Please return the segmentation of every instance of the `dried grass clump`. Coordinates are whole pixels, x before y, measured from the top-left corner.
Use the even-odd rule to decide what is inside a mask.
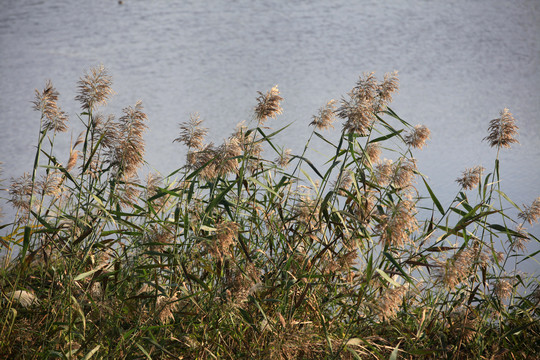
[[[177,309],[179,305],[178,300],[179,300],[176,294],[170,297],[164,296],[158,296],[155,307],[156,305],[157,318],[161,324],[167,324],[174,320],[174,313]]]
[[[28,308],[35,305],[39,305],[39,301],[34,294],[24,290],[18,290],[6,295],[8,299],[12,299],[20,304],[23,308]]]

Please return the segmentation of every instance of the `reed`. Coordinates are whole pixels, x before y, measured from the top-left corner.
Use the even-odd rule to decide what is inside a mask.
[[[104,67],[97,67],[80,78],[77,99],[85,129],[65,155],[53,147],[57,135],[67,130],[68,118],[58,105],[59,95],[50,82],[36,94],[35,107],[41,117],[35,161],[30,173],[12,181],[7,198],[18,214],[3,225],[0,245],[5,256],[1,267],[0,358],[125,359],[495,359],[534,358],[540,351],[540,283],[536,274],[521,273],[519,265],[538,256],[527,252],[527,243],[539,241],[525,229],[540,218],[540,197],[530,205],[518,206],[500,189],[499,153],[517,142],[517,122],[506,108],[488,127],[487,143],[498,150],[491,172],[480,166],[466,170],[457,180],[460,188],[451,204],[441,204],[421,172],[412,154],[429,144],[430,131],[423,125],[412,126],[389,108],[398,86],[398,73],[387,74],[380,82],[373,73],[364,74],[341,101],[330,100],[311,120],[311,134],[303,152],[296,155],[274,141],[287,126],[271,130],[272,122],[282,111],[278,86],[257,96],[250,125],[240,124],[222,144],[207,143],[202,121],[196,113],[181,128],[175,141],[187,146],[186,165],[167,175],[151,174],[144,180],[138,177],[144,162],[144,133],[148,122],[141,102],[125,108],[119,119],[103,113],[112,91],[112,79]],[[327,147],[328,161],[320,168],[309,159],[312,141]],[[324,135],[342,120],[341,135],[335,143]],[[380,159],[382,148],[389,159]]]

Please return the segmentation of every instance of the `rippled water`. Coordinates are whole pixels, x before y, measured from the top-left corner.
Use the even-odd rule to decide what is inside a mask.
[[[51,79],[61,94],[60,104],[71,116],[71,123],[77,128],[76,82],[85,70],[102,62],[114,77],[115,96],[107,110],[119,115],[121,108],[142,99],[150,121],[147,136],[147,161],[156,169],[165,174],[183,165],[185,152],[173,139],[177,136],[177,124],[197,110],[205,120],[212,140],[219,142],[228,135],[237,122],[249,118],[258,90],[265,91],[277,83],[284,98],[284,113],[273,126],[295,122],[278,142],[299,151],[309,133],[308,124],[312,115],[330,99],[344,95],[364,71],[376,71],[381,77],[387,71],[400,70],[401,91],[393,103],[394,110],[409,122],[426,124],[433,132],[429,146],[416,154],[421,171],[429,176],[436,192],[447,204],[459,189],[455,180],[465,168],[480,164],[492,169],[495,151],[480,141],[486,136],[487,123],[507,106],[519,121],[521,145],[501,154],[503,187],[518,204],[529,203],[540,194],[540,3],[536,0],[427,1],[415,0],[397,2],[363,1],[164,1],[124,0],[123,6],[112,0],[78,1],[3,0],[0,6],[0,75],[2,82],[0,89],[0,161],[4,162],[4,178],[16,177],[31,168],[39,124],[38,114],[31,110],[34,88],[42,88],[46,79]],[[70,137],[64,136],[65,160]]]

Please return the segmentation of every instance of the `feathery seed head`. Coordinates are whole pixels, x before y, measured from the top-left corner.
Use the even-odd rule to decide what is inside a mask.
[[[219,175],[224,176],[228,174],[236,173],[238,170],[238,159],[236,159],[242,155],[242,149],[239,142],[237,138],[232,137],[227,140],[221,145],[216,149],[216,156],[217,160],[216,164]]]
[[[410,237],[408,236],[418,229],[418,223],[415,217],[416,213],[416,207],[413,201],[407,200],[401,200],[394,206],[388,209],[387,213],[381,216],[381,222],[377,225],[376,230],[380,232],[380,240],[383,244],[392,246],[401,246],[410,242]]]
[[[67,128],[66,124],[68,117],[57,105],[57,102],[59,94],[53,86],[51,81],[47,81],[43,92],[39,92],[36,88],[35,92],[34,109],[41,112],[43,120],[42,127],[42,131],[66,132]]]
[[[10,189],[9,188],[10,199],[8,200],[16,209],[21,210],[30,210],[30,204],[32,197],[32,180],[31,176],[27,172],[20,177],[16,179],[12,179]]]
[[[384,320],[388,320],[394,318],[396,316],[407,290],[405,286],[401,286],[393,289],[384,289],[384,293],[375,306],[375,308],[379,316]]]
[[[456,182],[462,186],[466,190],[475,188],[481,180],[481,175],[485,168],[481,166],[477,166],[473,168],[467,168],[463,173],[462,177],[457,179]]]
[[[136,201],[140,193],[140,186],[137,182],[137,177],[132,175],[129,179],[125,175],[119,180],[123,181],[117,185],[117,190],[118,200],[121,205],[128,207],[132,207]]]
[[[150,198],[157,194],[158,187],[160,187],[163,179],[162,178],[159,174],[151,173],[149,173],[146,178],[146,182],[147,184],[146,188],[147,194],[147,198]]]
[[[379,85],[375,76],[375,72],[368,73],[366,72],[360,77],[352,91],[351,95],[355,98],[361,100],[366,100],[372,102],[378,94],[379,90]]]
[[[230,221],[224,221],[217,224],[216,229],[215,240],[211,241],[208,245],[208,250],[212,256],[217,258],[222,259],[227,256],[231,256],[230,246],[234,244],[234,239],[238,237],[238,232],[239,226],[237,223]]]
[[[337,111],[337,115],[341,118],[346,120],[343,126],[346,133],[351,134],[357,134],[361,136],[364,136],[368,134],[375,119],[373,104],[373,100],[364,98],[359,99],[354,97],[354,93],[349,93],[350,99],[341,99],[341,106]]]
[[[386,73],[384,77],[384,81],[380,84],[378,90],[378,94],[381,100],[382,105],[386,105],[392,101],[392,94],[397,91],[398,91],[399,87],[399,82],[398,73],[399,72],[395,71],[391,73]]]
[[[350,190],[353,180],[350,174],[350,172],[346,171],[339,174],[338,179],[337,179],[333,185],[339,195],[343,196],[347,196],[346,191]]]
[[[236,139],[241,150],[244,154],[248,155],[248,163],[246,167],[250,172],[257,168],[263,150],[261,141],[257,141],[255,132],[249,133],[246,126],[242,122],[237,125],[236,129],[232,135],[231,135],[230,139]]]
[[[396,187],[401,188],[406,188],[410,186],[413,179],[415,175],[414,171],[417,169],[416,164],[416,159],[405,159],[399,163],[394,165],[395,169],[392,178],[392,180]]]
[[[494,286],[493,291],[493,292],[500,300],[504,300],[508,298],[511,294],[513,290],[513,286],[510,281],[501,278],[499,279],[498,279]]]
[[[146,200],[148,201],[154,196],[158,194],[160,187],[164,187],[163,178],[158,174],[152,173],[148,173],[146,180]],[[157,198],[152,200],[153,208],[158,212],[166,210],[172,200],[170,195],[166,194],[160,194],[161,196]],[[169,233],[173,233],[171,230]]]
[[[392,93],[398,90],[398,81],[397,72],[386,74],[383,82],[379,84],[376,79],[374,73],[365,73],[358,81],[356,85],[348,95],[348,99],[342,99],[340,108],[337,111],[337,115],[341,118],[346,120],[343,126],[346,133],[364,136],[368,134],[376,118],[375,114],[383,110],[392,99]]]
[[[522,225],[518,225],[515,230],[519,235],[518,237],[517,235],[512,237],[513,240],[511,245],[515,252],[516,251],[525,251],[526,249],[526,244],[529,240],[529,238],[528,234],[526,230]]]
[[[375,173],[375,180],[379,185],[384,186],[388,185],[393,175],[394,171],[394,165],[392,160],[388,159],[384,159],[384,161],[376,166]]]
[[[406,135],[404,139],[406,144],[415,148],[422,149],[430,135],[430,130],[426,126],[422,125],[416,125],[413,131]]]
[[[109,115],[105,121],[104,118],[101,114],[97,114],[99,115],[94,117],[97,121],[95,123],[95,128],[96,134],[101,140],[100,145],[105,148],[110,150],[114,148],[116,144],[120,141],[121,137],[119,126],[119,124],[114,121],[114,115]]]
[[[533,224],[533,222],[537,222],[540,217],[540,197],[537,197],[533,202],[531,206],[530,207],[525,205],[524,206],[524,210],[517,216],[520,218],[524,221],[526,221],[530,223],[528,224]]]
[[[496,252],[494,253],[493,262],[494,262],[500,265],[504,262],[505,256],[504,252]]]
[[[62,178],[60,172],[54,171],[46,175],[42,176],[41,180],[37,184],[37,186],[45,195],[50,196],[57,198],[61,195],[63,189],[61,185],[62,185]]]
[[[313,199],[308,195],[305,194],[300,197],[294,207],[293,210],[294,215],[298,222],[315,228],[318,224],[320,213],[320,203],[317,199]]]
[[[97,106],[106,104],[109,97],[114,94],[114,92],[111,87],[112,82],[112,78],[107,72],[103,65],[91,69],[90,73],[86,73],[84,77],[80,78],[78,83],[79,93],[75,99],[80,102],[83,110],[88,111],[92,111]]]
[[[291,159],[291,154],[292,150],[290,149],[285,149],[280,155],[279,157],[274,160],[274,161],[280,168],[284,168],[287,167]]]
[[[336,100],[331,99],[323,108],[319,109],[318,116],[313,116],[313,121],[309,124],[314,126],[317,130],[324,130],[329,128],[333,128],[332,124],[335,120]]]
[[[377,142],[375,143],[370,143],[366,145],[365,149],[365,153],[368,157],[363,160],[365,165],[378,163],[380,161],[379,158],[381,153],[381,149],[379,143]]]
[[[257,98],[258,104],[255,109],[255,115],[257,120],[262,124],[268,118],[275,118],[277,115],[281,114],[283,109],[281,108],[280,103],[283,99],[280,95],[277,85],[265,94],[259,92],[259,97]]]
[[[475,256],[475,250],[471,248],[467,248],[457,253],[451,258],[442,263],[435,273],[435,277],[438,283],[444,285],[447,289],[452,290],[458,285],[465,280],[473,267]]]
[[[138,101],[134,107],[128,107],[123,109],[124,115],[118,120],[120,121],[118,130],[121,136],[111,155],[111,162],[119,168],[127,179],[136,174],[137,170],[144,163],[144,156],[145,146],[142,134],[147,127],[145,123],[147,117],[143,110],[142,102]]]
[[[500,113],[500,117],[496,119],[491,120],[488,127],[489,135],[483,139],[488,141],[491,147],[495,147],[499,148],[501,147],[510,148],[512,143],[520,143],[515,137],[517,134],[518,127],[515,123],[516,121],[513,116],[509,111],[509,109],[505,108]]]
[[[78,158],[79,152],[78,150],[71,149],[70,154],[70,155],[66,169],[67,171],[71,171],[75,166],[77,162]]]
[[[180,124],[180,130],[181,128],[180,136],[172,142],[180,142],[187,146],[191,149],[199,149],[199,150],[203,148],[203,141],[209,129],[199,126],[203,121],[198,113],[192,113],[190,117],[189,121]]]

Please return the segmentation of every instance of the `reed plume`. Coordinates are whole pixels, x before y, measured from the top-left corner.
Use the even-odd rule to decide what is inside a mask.
[[[119,125],[118,129],[121,137],[113,150],[111,162],[119,168],[125,177],[129,178],[136,174],[138,169],[144,162],[144,158],[145,146],[143,138],[143,133],[147,127],[145,123],[147,121],[147,117],[143,110],[142,102],[138,101],[134,107],[128,107],[123,109],[124,114],[119,120]]]
[[[286,168],[291,160],[291,149],[284,149],[283,151],[278,158],[277,158],[273,161],[281,168]]]
[[[529,238],[526,230],[522,225],[518,225],[514,231],[518,234],[512,237],[512,245],[511,243],[512,248],[516,251],[525,251],[526,249],[526,244],[529,240]]]
[[[62,183],[63,180],[59,171],[53,171],[46,175],[43,175],[37,183],[37,188],[41,190],[44,195],[51,196],[57,198],[60,196],[63,190]]]
[[[259,91],[259,97],[257,98],[258,104],[255,109],[255,115],[257,119],[262,125],[267,118],[274,118],[278,115],[282,113],[282,109],[280,103],[283,99],[280,95],[277,85],[265,94]]]
[[[217,171],[220,176],[225,176],[228,174],[232,174],[238,172],[238,159],[242,154],[242,149],[238,139],[233,137],[228,139],[216,149],[216,161]]]
[[[413,201],[407,200],[401,200],[400,202],[388,208],[387,213],[380,215],[380,222],[375,229],[380,233],[380,239],[381,243],[390,246],[402,246],[410,242],[410,235],[418,229],[418,223],[415,217],[416,213],[416,207]]]
[[[83,110],[91,112],[98,106],[106,104],[110,96],[112,96],[114,92],[111,87],[112,83],[112,77],[107,72],[103,65],[90,69],[90,73],[86,73],[78,82],[78,90],[79,94],[74,98],[80,102]]]
[[[392,180],[395,186],[402,189],[410,187],[415,175],[416,167],[416,159],[404,159],[398,163],[394,164]]]
[[[398,91],[399,87],[399,83],[398,72],[394,70],[394,72],[385,74],[383,82],[379,86],[377,90],[379,98],[381,99],[380,107],[385,106],[392,101],[392,94]]]
[[[113,149],[120,140],[122,136],[120,132],[119,124],[114,121],[114,115],[109,115],[106,119],[102,114],[98,114],[93,117],[94,119],[94,126],[96,133],[96,135],[101,141],[100,145],[104,148],[109,150]]]
[[[380,317],[384,320],[389,320],[396,317],[397,313],[405,295],[407,290],[405,286],[401,286],[393,289],[388,288],[384,289],[384,294],[378,300],[378,301],[374,307]]]
[[[495,283],[493,288],[493,292],[500,300],[504,300],[510,297],[511,294],[513,290],[513,286],[510,281],[506,280],[507,279],[499,278]]]
[[[68,163],[65,170],[70,171],[76,166],[79,154],[79,151],[72,148],[70,152],[70,156],[68,160]]]
[[[172,142],[180,142],[187,146],[190,150],[191,149],[199,150],[203,148],[203,144],[204,138],[209,130],[200,126],[203,121],[198,113],[192,113],[190,117],[189,121],[180,124],[180,136]]]
[[[9,188],[10,199],[8,200],[16,209],[21,210],[30,210],[33,192],[33,185],[31,176],[27,172],[20,177],[16,179],[12,179],[10,189]]]
[[[226,257],[231,255],[230,247],[234,244],[234,239],[238,237],[239,224],[231,221],[224,221],[217,224],[216,229],[215,240],[209,243],[209,247],[208,249],[211,255],[217,258],[222,259]]]
[[[520,218],[524,221],[526,221],[530,224],[533,224],[533,222],[537,222],[539,217],[540,217],[540,197],[537,197],[533,202],[531,206],[528,206],[524,205],[524,210],[517,216]]]
[[[413,130],[405,136],[405,143],[412,147],[422,149],[426,142],[429,138],[430,134],[430,130],[426,126],[422,125],[416,125]]]
[[[309,124],[314,126],[318,130],[324,130],[329,128],[333,128],[332,124],[335,120],[336,100],[332,99],[323,107],[319,109],[318,115],[313,116],[313,121]]]
[[[34,109],[41,112],[43,120],[42,127],[42,131],[66,132],[67,128],[67,124],[68,116],[58,107],[57,102],[59,94],[53,86],[51,81],[47,81],[44,90],[40,93],[36,88],[35,92]]]
[[[375,180],[378,185],[383,186],[388,185],[391,180],[394,173],[394,165],[392,160],[388,159],[384,159],[381,163],[377,164],[374,174]]]
[[[510,148],[512,143],[520,143],[515,137],[517,134],[518,127],[515,123],[516,121],[513,117],[508,108],[504,108],[500,113],[500,117],[495,119],[491,120],[488,127],[489,135],[483,139],[488,141],[491,147],[495,147],[499,148],[501,147]]]
[[[378,142],[374,143],[371,143],[367,144],[364,150],[366,156],[365,156],[363,160],[363,164],[371,168],[374,164],[379,162],[380,160],[381,150],[380,146]]]
[[[376,119],[375,115],[379,112],[384,110],[388,104],[392,99],[392,94],[398,90],[399,84],[397,72],[385,74],[384,81],[379,84],[373,72],[371,73],[365,73],[357,82],[356,86],[349,92],[348,97],[341,100],[341,105],[337,111],[337,115],[341,118],[346,120],[343,126],[344,131],[349,134],[355,134],[366,137]]]
[[[472,270],[475,257],[475,250],[468,248],[457,252],[452,258],[451,258],[440,264],[435,273],[435,277],[438,283],[443,285],[449,290],[453,290],[458,285],[463,282]]]
[[[346,121],[343,126],[344,131],[349,134],[357,134],[361,136],[367,135],[375,119],[373,113],[374,111],[372,99],[360,99],[356,98],[354,93],[349,93],[350,99],[342,99],[341,106],[338,110],[338,116]]]
[[[467,168],[463,173],[461,178],[456,179],[456,181],[463,189],[468,190],[475,188],[479,183],[481,179],[481,175],[485,168],[481,166],[477,166],[473,168]]]

